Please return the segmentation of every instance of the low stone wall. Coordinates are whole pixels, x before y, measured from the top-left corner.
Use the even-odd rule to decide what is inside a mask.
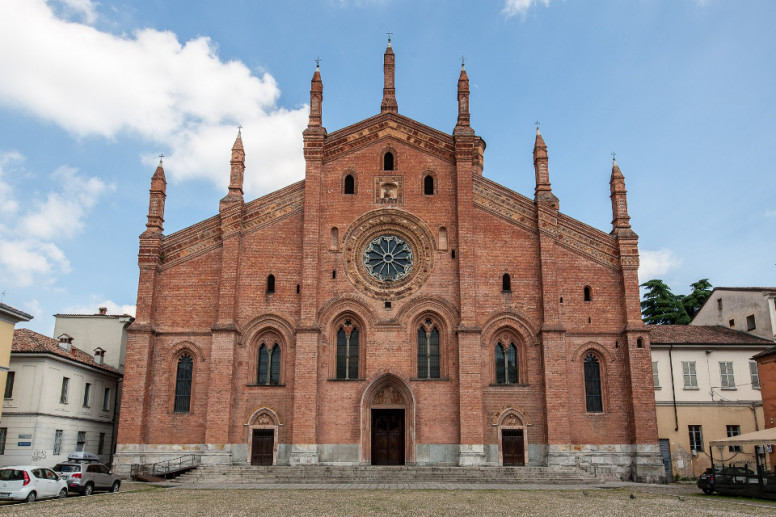
[[[666,482],[662,458],[657,444],[651,445],[612,444],[600,445],[560,445],[554,444],[548,446],[547,461],[547,466],[576,466],[604,480],[632,481],[650,483]]]

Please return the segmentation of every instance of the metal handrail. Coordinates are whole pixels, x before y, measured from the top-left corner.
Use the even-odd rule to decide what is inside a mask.
[[[133,467],[133,474],[139,473],[156,476],[163,476],[174,471],[179,471],[188,468],[199,466],[200,462],[200,457],[195,454],[189,454],[178,457],[151,464],[139,465],[137,470]]]

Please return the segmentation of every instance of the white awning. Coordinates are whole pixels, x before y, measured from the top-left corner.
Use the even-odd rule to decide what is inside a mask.
[[[710,442],[710,447],[721,447],[735,445],[759,445],[776,444],[776,427],[727,438],[716,440]]]

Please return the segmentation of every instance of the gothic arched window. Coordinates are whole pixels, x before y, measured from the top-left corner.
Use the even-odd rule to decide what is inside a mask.
[[[359,331],[357,327],[352,324],[351,320],[345,320],[344,324],[340,326],[337,332],[336,367],[336,379],[358,379],[359,342]]]
[[[584,375],[586,402],[586,412],[603,412],[600,365],[599,360],[591,353],[585,357],[584,364]]]
[[[355,192],[355,182],[354,177],[350,174],[349,174],[345,177],[344,184],[344,194],[354,194]]]
[[[266,344],[262,343],[259,349],[257,372],[257,384],[262,385],[278,385],[280,380],[279,378],[281,351],[277,343],[270,349]]]
[[[424,194],[427,195],[433,195],[434,193],[434,179],[432,175],[429,174],[425,176],[424,181]]]
[[[193,373],[193,361],[191,357],[188,353],[184,353],[178,360],[176,375],[175,395],[174,404],[174,412],[179,413],[188,413],[190,410],[191,388]]]
[[[394,169],[394,156],[392,152],[386,152],[384,156],[384,170],[389,171],[395,170]]]
[[[500,340],[495,347],[495,358],[496,384],[517,384],[519,379],[518,372],[519,368],[517,348],[513,341],[506,347]]]
[[[423,325],[419,328],[417,336],[417,377],[421,379],[436,379],[440,378],[440,340],[439,331],[436,325],[434,325],[430,319],[426,319]]]

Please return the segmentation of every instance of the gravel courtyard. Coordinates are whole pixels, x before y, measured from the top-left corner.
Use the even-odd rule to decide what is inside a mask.
[[[44,515],[119,516],[185,516],[216,515],[241,516],[255,515],[324,516],[410,515],[415,516],[463,515],[532,516],[549,515],[553,517],[588,515],[637,517],[642,516],[772,516],[776,514],[776,504],[738,499],[727,499],[697,495],[691,490],[663,490],[659,487],[634,486],[612,489],[591,488],[567,490],[328,490],[246,489],[212,490],[171,489],[138,486],[118,494],[101,494],[90,497],[70,497],[64,500],[43,501],[32,504],[0,505],[0,515],[37,516]]]

